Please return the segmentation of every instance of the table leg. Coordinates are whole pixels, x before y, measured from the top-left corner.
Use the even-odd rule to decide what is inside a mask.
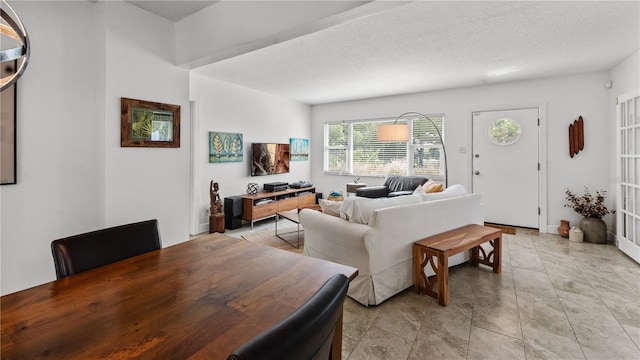
[[[443,306],[447,306],[449,301],[448,278],[448,255],[447,255],[439,251],[438,256],[438,268],[437,272],[438,294],[438,300],[439,304]]]
[[[287,240],[283,235],[289,234],[293,233],[294,231],[282,233],[278,233],[278,225],[279,219],[281,216],[277,214],[275,216],[276,221],[275,224],[275,236],[286,242],[288,244],[298,249],[300,248],[300,223],[301,222],[289,219],[288,218],[283,216],[286,219],[290,220],[295,223],[297,224],[297,229],[295,232],[297,232],[297,241],[295,245],[292,241]]]
[[[343,315],[343,311],[341,311],[336,326],[332,342],[331,351],[331,359],[334,360],[334,359],[341,360],[342,350],[342,341]]]
[[[420,275],[419,280],[419,293],[428,295],[438,300],[438,295],[437,287],[440,282],[438,274],[440,265],[438,252],[435,252],[428,248],[421,247],[419,251],[420,254],[419,259],[420,262],[418,271]],[[428,265],[430,265],[434,273],[435,274],[429,278],[423,268]]]
[[[476,246],[471,249],[471,255],[470,264],[477,266],[479,263],[479,256],[480,246]]]
[[[493,261],[493,272],[499,274],[501,273],[501,263],[502,241],[502,233],[501,233],[498,238],[494,239],[493,243],[492,244],[494,248]]]
[[[421,287],[423,270],[422,267],[423,260],[423,256],[420,245],[413,244],[413,249],[414,283],[414,287],[415,291],[419,294],[421,293]]]

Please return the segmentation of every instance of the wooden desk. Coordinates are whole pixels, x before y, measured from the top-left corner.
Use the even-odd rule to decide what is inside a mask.
[[[47,358],[52,359],[110,359],[131,358],[156,359],[170,357],[174,359],[225,359],[231,352],[251,338],[282,320],[312,296],[328,278],[341,272],[353,280],[357,274],[357,269],[253,243],[216,233],[58,280],[0,298],[1,320],[1,359]],[[333,343],[333,355],[341,358],[342,322],[341,318]]]

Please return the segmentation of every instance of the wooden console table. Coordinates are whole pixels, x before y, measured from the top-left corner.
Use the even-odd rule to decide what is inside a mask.
[[[288,189],[283,191],[267,192],[261,192],[254,195],[242,195],[242,219],[251,222],[251,229],[255,221],[275,216],[277,212],[296,209],[315,204],[315,187],[306,187],[308,188]]]
[[[448,257],[472,248],[471,263],[475,265],[481,263],[492,267],[494,273],[501,273],[501,249],[502,233],[500,229],[471,224],[426,238],[415,242],[413,247],[414,269],[414,286],[416,291],[421,294],[426,294],[437,299],[440,305],[446,306],[449,300],[448,281]],[[435,274],[435,279],[431,279],[426,276],[424,268],[429,263]],[[488,241],[493,246],[493,250],[487,254],[480,245]],[[438,291],[434,290],[436,283]]]

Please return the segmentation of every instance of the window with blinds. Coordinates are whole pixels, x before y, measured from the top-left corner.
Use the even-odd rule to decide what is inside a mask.
[[[413,118],[403,118],[397,122],[409,124],[410,134],[410,142],[377,142],[377,127],[382,124],[393,124],[396,118],[389,118],[370,120],[359,120],[325,123],[325,160],[324,169],[325,173],[364,176],[384,176],[388,174],[411,175],[422,175],[439,180],[444,180],[444,169],[443,146],[438,131],[443,135],[443,115],[428,115],[433,123],[421,116]]]

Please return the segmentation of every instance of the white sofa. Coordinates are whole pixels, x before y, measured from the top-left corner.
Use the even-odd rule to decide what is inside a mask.
[[[343,218],[351,210],[352,221],[305,208],[300,213],[300,221],[304,228],[305,234],[304,254],[310,256],[355,267],[359,270],[358,276],[350,284],[348,293],[350,297],[364,305],[376,305],[405,289],[413,285],[412,245],[417,240],[469,224],[483,224],[484,212],[478,194],[456,195],[437,200],[430,200],[428,194],[403,196],[398,198],[380,199],[382,208],[372,209],[371,202],[379,199],[347,198],[341,209]],[[469,260],[471,252],[464,252],[449,258],[449,265],[453,266]],[[371,210],[369,219],[360,219],[361,223],[353,222],[357,217],[366,218],[367,210]],[[427,275],[433,275],[432,268],[427,266]],[[390,202],[389,207],[383,202]]]

